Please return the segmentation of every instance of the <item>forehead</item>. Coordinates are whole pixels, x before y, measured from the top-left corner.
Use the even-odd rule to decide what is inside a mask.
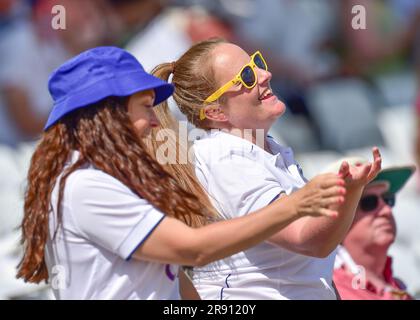
[[[373,193],[377,194],[387,192],[389,189],[389,183],[385,182],[377,182],[379,183],[372,184],[368,184],[365,188],[363,192],[363,195],[368,194],[373,194]]]
[[[213,67],[216,79],[216,81],[228,81],[239,72],[243,65],[249,62],[250,56],[243,49],[236,45],[229,43],[222,43],[215,48],[212,53],[213,63]]]
[[[152,99],[154,100],[155,96],[155,93],[153,89],[151,89],[149,90],[141,91],[136,93],[131,96],[130,97],[131,100],[142,101],[144,101]]]

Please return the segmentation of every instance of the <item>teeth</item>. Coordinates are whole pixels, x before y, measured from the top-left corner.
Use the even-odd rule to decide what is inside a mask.
[[[261,100],[268,96],[268,95],[272,94],[272,91],[270,89],[266,89],[262,95],[261,95],[259,99]]]

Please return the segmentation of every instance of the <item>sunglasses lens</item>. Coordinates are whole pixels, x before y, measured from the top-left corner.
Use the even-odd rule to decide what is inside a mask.
[[[241,75],[242,80],[248,88],[253,86],[255,84],[256,80],[255,74],[253,70],[250,66],[247,66],[242,70]]]
[[[363,197],[360,201],[360,208],[364,211],[366,212],[371,211],[376,209],[379,203],[379,199],[377,195],[368,195],[370,196]],[[395,204],[395,194],[389,193],[387,194],[383,194],[382,197],[383,200],[388,206],[393,207]]]
[[[260,54],[256,54],[254,57],[254,62],[257,66],[259,68],[265,70],[267,70],[267,66],[264,61],[261,55]]]
[[[378,204],[378,197],[375,195],[368,195],[370,196],[363,197],[360,201],[360,207],[364,212],[375,210]]]
[[[383,197],[384,202],[389,206],[392,207],[395,205],[395,194],[384,194]]]

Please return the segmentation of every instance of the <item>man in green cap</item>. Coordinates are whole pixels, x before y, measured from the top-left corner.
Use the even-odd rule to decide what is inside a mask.
[[[392,211],[395,201],[396,194],[405,184],[415,170],[415,166],[407,166],[396,166],[383,169],[372,182],[367,185],[364,190],[357,208],[352,226],[342,243],[338,248],[333,279],[341,298],[345,300],[408,300],[413,298],[405,290],[405,286],[403,282],[392,275],[392,259],[388,254],[388,250],[396,238],[396,223]],[[345,160],[351,165],[361,165],[367,162],[364,158],[345,158],[330,166],[327,171],[337,172],[340,164]]]

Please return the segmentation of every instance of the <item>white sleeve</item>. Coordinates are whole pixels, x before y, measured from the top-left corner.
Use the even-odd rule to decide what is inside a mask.
[[[77,227],[84,237],[97,244],[118,255],[124,259],[129,259],[134,252],[147,238],[164,217],[165,215],[145,200],[139,197],[118,180],[102,172],[92,175],[91,172],[84,174],[82,169],[72,180],[70,175],[68,181],[70,182],[68,195],[71,208],[72,216]]]
[[[197,167],[196,171],[201,171],[206,177],[206,188],[214,204],[225,218],[232,218],[244,215],[262,208],[266,206],[278,197],[284,190],[273,174],[259,162],[251,158],[246,154],[240,153],[232,153],[228,156],[224,158],[206,165],[197,161]],[[203,182],[203,178],[199,180]]]

